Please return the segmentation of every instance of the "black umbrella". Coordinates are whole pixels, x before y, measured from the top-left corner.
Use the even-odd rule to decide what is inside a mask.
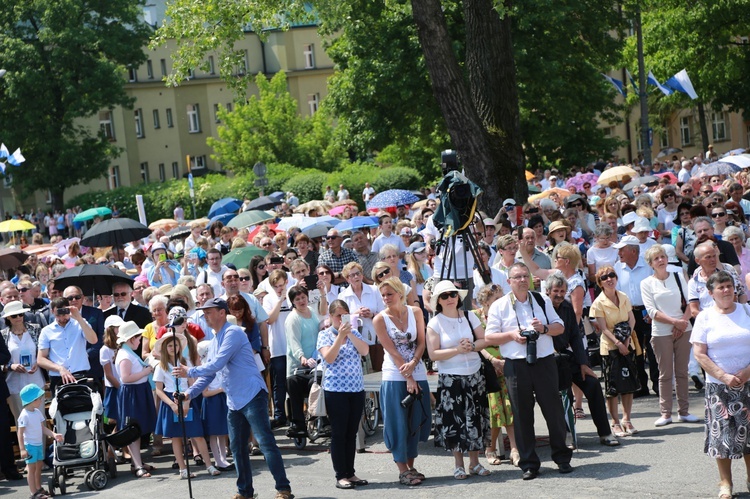
[[[648,175],[646,176],[638,177],[634,179],[623,187],[623,190],[629,191],[638,186],[650,184],[656,184],[660,179],[659,177],[652,175]]]
[[[0,269],[5,270],[18,267],[26,261],[29,255],[27,253],[15,248],[6,248],[0,250]]]
[[[126,218],[113,218],[102,222],[96,225],[89,230],[80,242],[81,246],[94,247],[123,246],[127,243],[149,236],[152,232],[148,227],[134,220]]]
[[[673,147],[668,147],[659,151],[659,152],[656,157],[659,158],[667,156],[676,154],[682,152],[682,149]]]
[[[173,229],[166,234],[169,238],[170,241],[183,238],[189,236],[191,232],[191,228],[188,226],[182,226]]]
[[[250,202],[245,210],[262,210],[271,209],[281,202],[269,196],[262,196]]]
[[[58,276],[55,280],[55,289],[63,290],[69,286],[76,286],[80,287],[85,295],[91,295],[98,294],[107,295],[112,293],[112,285],[119,282],[126,283],[132,287],[133,283],[133,278],[116,268],[103,265],[98,265],[86,264],[70,268]]]

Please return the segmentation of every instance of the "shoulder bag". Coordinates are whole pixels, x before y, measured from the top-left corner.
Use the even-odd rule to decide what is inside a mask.
[[[481,355],[481,352],[477,352],[481,361],[480,374],[485,378],[486,393],[496,393],[501,391],[501,387],[495,369],[490,360]],[[475,340],[474,332],[469,319],[468,311],[463,311],[473,336]]]
[[[322,417],[327,416],[327,412],[325,402],[325,393],[322,385],[325,377],[326,369],[326,364],[324,361],[323,364],[322,375],[318,383],[318,376],[314,374],[314,380],[315,380],[311,386],[308,398],[308,412],[311,417]]]

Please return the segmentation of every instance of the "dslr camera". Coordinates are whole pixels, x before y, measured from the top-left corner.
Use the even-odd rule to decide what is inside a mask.
[[[535,364],[537,360],[537,341],[539,337],[539,333],[535,330],[534,329],[523,331],[519,334],[526,339],[527,350],[526,355],[526,362],[531,365]]]
[[[416,393],[408,393],[400,403],[403,408],[407,409],[413,405],[416,400],[421,400],[422,396],[421,390]]]

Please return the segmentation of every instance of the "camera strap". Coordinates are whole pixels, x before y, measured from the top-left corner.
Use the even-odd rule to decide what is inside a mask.
[[[416,435],[422,427],[428,420],[428,418],[423,405],[422,404],[422,398],[425,394],[421,394],[421,396],[417,399],[408,407],[407,412],[407,418],[409,433],[409,437],[412,437]],[[422,413],[422,419],[416,429],[412,430],[412,418],[415,404],[418,404]],[[420,388],[420,394],[421,392],[421,386]]]

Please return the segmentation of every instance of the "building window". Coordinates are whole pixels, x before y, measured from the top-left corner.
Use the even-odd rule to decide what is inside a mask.
[[[137,69],[133,67],[129,67],[128,70],[128,81],[131,82],[137,82]]]
[[[615,127],[613,126],[609,126],[611,127],[605,127],[603,130],[603,135],[606,137],[613,137],[615,134]]]
[[[209,56],[208,59],[209,73],[210,75],[214,75],[215,73],[215,67],[214,58],[213,56]]]
[[[135,122],[136,134],[137,138],[141,138],[145,137],[143,122],[142,110],[137,108],[134,112]]]
[[[166,111],[166,117],[167,127],[171,129],[174,125],[173,121],[173,117],[171,108],[167,108]]]
[[[142,162],[140,165],[140,171],[142,180],[144,184],[148,184],[149,182],[149,175],[148,162]]]
[[[13,184],[13,175],[10,173],[8,173],[3,175],[3,184],[6,189],[11,189]]]
[[[164,59],[160,59],[160,63],[161,75],[162,77],[166,77],[167,75],[167,69],[166,60]]]
[[[305,69],[315,69],[314,44],[305,44],[303,47],[304,65]]]
[[[669,132],[668,128],[665,127],[660,135],[660,148],[665,148],[669,147]]]
[[[51,205],[52,203],[52,198],[51,191],[49,190],[47,190],[45,202],[47,203],[45,204]]]
[[[147,60],[147,75],[148,79],[154,79],[154,78],[152,62],[149,58],[149,60]]]
[[[315,93],[317,94],[312,94],[308,95],[308,103],[310,112],[310,116],[311,115],[317,112],[319,105],[319,94]]]
[[[173,162],[172,165],[172,174],[175,179],[179,178],[180,174],[179,163],[177,162]]]
[[[112,118],[112,111],[101,111],[99,114],[99,118],[100,128],[106,138],[110,141],[114,141],[116,140]]]
[[[187,130],[191,133],[197,133],[201,132],[200,119],[199,112],[199,108],[198,104],[187,105],[187,113],[188,123],[189,129]]]
[[[681,145],[684,146],[692,144],[691,127],[691,123],[692,117],[689,116],[680,118],[680,129]]]
[[[725,121],[725,116],[723,112],[712,112],[711,116],[713,137],[713,141],[722,141],[728,139],[726,126]]]
[[[159,130],[160,126],[160,118],[158,109],[154,109],[153,112],[153,116],[154,128]]]
[[[160,182],[165,182],[166,180],[165,165],[164,163],[160,163],[159,165],[158,163],[159,176]]]
[[[226,106],[227,112],[231,113],[233,109],[233,104],[231,103],[227,103]]]
[[[118,188],[121,186],[120,179],[119,166],[115,165],[109,168],[109,173],[108,184],[110,190]]]
[[[215,122],[217,123],[221,123],[220,116],[219,117],[220,108],[221,108],[220,104],[216,103],[215,105],[214,103],[214,108]]]
[[[191,166],[191,170],[196,170],[205,169],[206,167],[206,157],[207,156],[204,155],[200,156],[191,156],[190,160]]]

